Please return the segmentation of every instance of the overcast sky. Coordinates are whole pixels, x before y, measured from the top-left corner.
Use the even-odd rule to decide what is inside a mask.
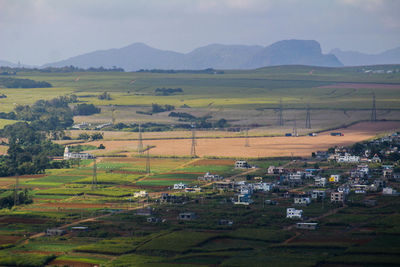
[[[39,65],[96,50],[122,47],[135,42],[142,42],[157,48],[182,52],[188,52],[195,48],[212,43],[261,45],[265,46],[282,39],[313,39],[319,41],[325,53],[336,47],[345,50],[355,50],[368,53],[376,53],[400,46],[400,0],[395,0],[0,0],[0,60]]]

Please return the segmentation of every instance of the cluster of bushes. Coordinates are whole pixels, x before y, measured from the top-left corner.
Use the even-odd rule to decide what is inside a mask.
[[[88,104],[84,103],[83,104],[79,104],[74,107],[73,112],[74,115],[81,115],[85,116],[88,115],[97,114],[101,112],[101,109],[92,104]]]
[[[112,99],[110,94],[107,92],[103,92],[102,94],[98,95],[98,99],[103,100],[110,100]]]
[[[36,81],[29,79],[21,79],[6,77],[8,78],[0,78],[0,85],[2,85],[8,88],[48,88],[53,86],[49,83],[45,81]]]
[[[162,96],[167,96],[172,95],[178,93],[183,93],[183,92],[182,88],[156,88],[155,91],[155,95]]]
[[[103,133],[97,132],[95,133],[94,133],[90,135],[87,133],[83,133],[79,134],[78,138],[76,139],[81,140],[89,140],[89,139],[94,141],[95,140],[100,140],[104,138],[104,137]]]
[[[25,188],[24,191],[18,193],[17,196],[17,203],[14,203],[14,196],[15,195],[11,194],[8,196],[1,198],[0,199],[0,208],[10,208],[18,204],[19,205],[25,204],[29,204],[33,203],[33,201],[32,197],[29,193],[28,189]]]
[[[6,98],[8,97],[4,94],[0,94],[0,98]]]
[[[167,105],[169,104],[163,105],[161,105],[154,103],[152,105],[152,113],[158,113],[168,111],[174,110],[176,108],[172,105]]]

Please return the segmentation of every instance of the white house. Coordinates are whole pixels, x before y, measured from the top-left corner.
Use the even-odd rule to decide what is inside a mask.
[[[295,197],[294,200],[294,204],[299,205],[307,205],[311,203],[311,199],[308,197]]]
[[[312,199],[325,198],[326,194],[327,193],[323,190],[313,190],[311,194],[311,197]]]
[[[297,219],[301,219],[302,217],[303,210],[297,210],[294,208],[287,208],[287,214],[286,218]]]
[[[340,180],[340,175],[331,175],[329,179],[329,182],[334,183],[338,183]]]
[[[239,194],[237,199],[238,200],[233,203],[236,205],[248,205],[254,202],[250,199],[249,195],[245,194]]]
[[[201,181],[216,181],[223,180],[223,177],[215,174],[210,174],[208,171],[204,176],[198,177],[198,180]]]
[[[64,160],[75,159],[92,159],[96,157],[88,153],[78,153],[70,152],[68,146],[66,146],[64,152],[64,157],[63,155]]]
[[[265,183],[259,182],[261,183],[255,183],[253,186],[254,190],[257,190],[267,192],[271,191],[275,186],[275,184],[269,183]]]
[[[384,189],[383,187],[382,194],[385,195],[397,195],[397,191],[394,189],[390,187],[385,187]]]
[[[182,183],[181,181],[179,184],[174,184],[174,185],[173,189],[176,190],[181,190],[186,188],[187,186],[187,185]]]
[[[290,173],[289,176],[289,180],[301,180],[304,176],[304,172],[300,171],[298,171],[294,173]]]
[[[134,193],[134,197],[147,197],[148,195],[148,193],[146,191],[142,190],[138,192],[136,192]]]
[[[325,187],[327,182],[326,180],[328,180],[324,177],[316,177],[315,176],[314,181],[315,186],[320,187]]]
[[[351,155],[347,153],[346,152],[344,156],[339,156],[336,160],[337,162],[346,163],[356,163],[360,162],[360,157],[358,156]]]

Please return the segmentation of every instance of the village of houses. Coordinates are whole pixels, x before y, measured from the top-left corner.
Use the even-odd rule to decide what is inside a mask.
[[[250,208],[254,203],[252,197],[255,193],[263,195],[263,206],[278,205],[281,200],[292,204],[282,207],[288,219],[293,220],[294,226],[300,229],[316,230],[318,226],[318,218],[308,218],[303,215],[303,208],[314,202],[322,203],[327,202],[336,207],[343,207],[348,204],[350,195],[356,195],[365,196],[361,204],[367,207],[377,206],[377,201],[372,198],[377,195],[390,196],[398,196],[396,188],[400,183],[400,170],[395,159],[391,161],[391,155],[398,155],[398,146],[400,142],[400,136],[396,133],[368,142],[363,145],[383,148],[375,153],[371,154],[371,150],[367,149],[362,150],[360,155],[351,155],[351,148],[339,147],[325,151],[319,151],[313,154],[313,158],[306,160],[294,160],[283,166],[269,166],[264,175],[256,176],[250,174],[259,173],[260,169],[256,166],[252,166],[245,160],[238,160],[235,164],[235,169],[242,169],[248,176],[240,175],[229,178],[207,172],[202,176],[198,177],[198,183],[194,186],[190,186],[182,182],[175,184],[170,189],[168,193],[162,193],[160,199],[156,199],[156,203],[184,204],[189,198],[190,193],[210,191],[217,192],[231,193],[228,202],[235,206],[244,206]],[[157,217],[152,212],[152,208],[148,207],[137,211],[137,215],[147,216],[147,222],[154,223],[165,221],[165,219]],[[196,212],[188,210],[179,214],[176,219],[183,221],[195,221],[198,217]],[[231,218],[221,218],[217,223],[223,225],[232,225],[236,222]],[[137,192],[136,197],[149,197],[145,191]],[[314,164],[314,167],[296,167],[292,166],[309,166]]]

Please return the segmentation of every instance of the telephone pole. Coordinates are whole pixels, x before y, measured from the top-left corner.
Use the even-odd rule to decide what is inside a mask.
[[[283,108],[282,99],[280,99],[279,107],[278,116],[278,124],[279,126],[283,126],[284,125],[283,116]]]
[[[372,98],[372,104],[371,119],[372,122],[376,122],[377,120],[376,107],[376,103],[375,94],[373,91]]]
[[[113,104],[111,109],[112,113],[112,124],[115,125],[116,119],[115,111],[116,113],[115,107]]]
[[[143,144],[142,135],[141,128],[141,124],[139,124],[139,139],[137,148],[137,152],[140,154],[143,154]]]
[[[311,119],[310,108],[308,104],[307,106],[307,110],[306,119],[306,123],[305,128],[307,129],[311,129]]]
[[[146,150],[147,153],[146,158],[146,173],[148,176],[151,172],[150,167],[150,154],[149,156],[150,147],[148,144]]]
[[[196,144],[197,146],[196,137],[196,133],[194,127],[192,130],[192,137],[191,152],[191,156],[192,158],[196,158],[197,157],[196,152]]]
[[[92,190],[98,189],[97,188],[97,169],[96,158],[94,158],[93,161],[93,171],[92,186]]]
[[[292,136],[297,137],[298,136],[297,129],[296,120],[296,116],[294,119],[294,124],[293,129]]]

